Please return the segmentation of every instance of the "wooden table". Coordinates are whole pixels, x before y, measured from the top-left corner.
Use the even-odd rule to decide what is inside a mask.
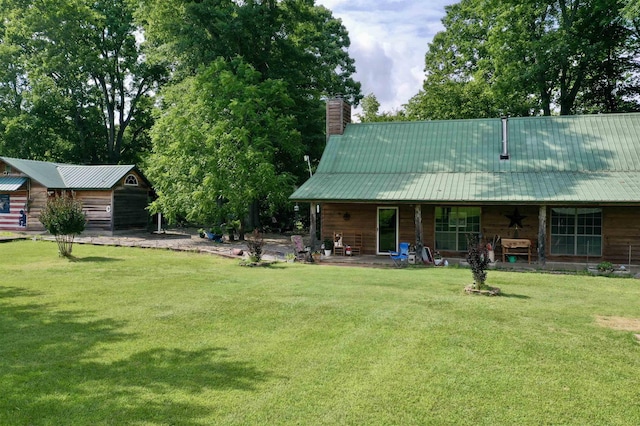
[[[528,239],[509,239],[501,238],[502,252],[502,259],[504,263],[507,255],[526,255],[528,258],[528,263],[531,264],[531,248],[532,242]]]

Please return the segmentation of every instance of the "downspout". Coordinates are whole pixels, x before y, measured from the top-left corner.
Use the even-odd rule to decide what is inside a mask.
[[[508,160],[510,157],[508,147],[508,116],[501,117],[502,123],[502,152],[500,156],[500,160]]]
[[[112,236],[114,234],[115,228],[114,224],[115,218],[115,192],[112,188],[111,195],[111,197],[110,212],[109,211],[110,217],[110,230]]]

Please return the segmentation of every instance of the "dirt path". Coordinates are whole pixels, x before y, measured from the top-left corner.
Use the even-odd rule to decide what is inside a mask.
[[[94,235],[81,235],[75,238],[76,243],[83,244],[106,245],[130,247],[156,248],[183,251],[189,251],[209,253],[236,258],[242,257],[236,254],[238,249],[246,253],[247,247],[245,241],[226,241],[222,243],[217,243],[204,238],[200,238],[196,230],[169,230],[163,233],[135,232],[126,232],[118,233],[112,236]],[[286,253],[293,253],[293,248],[288,235],[267,234],[263,236],[265,241],[264,252],[264,260],[286,260]],[[48,239],[53,237],[44,237]]]

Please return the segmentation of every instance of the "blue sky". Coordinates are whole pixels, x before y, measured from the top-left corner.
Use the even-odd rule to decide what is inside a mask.
[[[357,71],[355,78],[362,83],[362,94],[374,93],[381,105],[381,111],[389,111],[399,108],[421,89],[424,76],[424,57],[429,43],[435,34],[443,29],[441,21],[445,14],[445,6],[457,2],[453,0],[316,0],[316,4],[325,6],[333,12],[334,17],[340,18],[347,29],[351,40],[350,55],[355,59]]]

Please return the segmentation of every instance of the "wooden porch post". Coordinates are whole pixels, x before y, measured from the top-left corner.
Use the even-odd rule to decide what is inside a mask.
[[[316,235],[316,203],[312,201],[310,204],[310,242],[311,252],[315,251],[316,247],[316,240],[317,242]]]
[[[422,263],[423,259],[422,258],[422,251],[423,245],[422,236],[423,232],[422,221],[422,215],[421,204],[415,204],[415,219],[414,217],[415,224],[415,238],[416,262]]]
[[[539,215],[538,219],[539,223],[538,236],[538,262],[543,265],[545,264],[546,260],[545,254],[546,250],[546,227],[547,209],[546,205],[541,205],[539,208]]]

